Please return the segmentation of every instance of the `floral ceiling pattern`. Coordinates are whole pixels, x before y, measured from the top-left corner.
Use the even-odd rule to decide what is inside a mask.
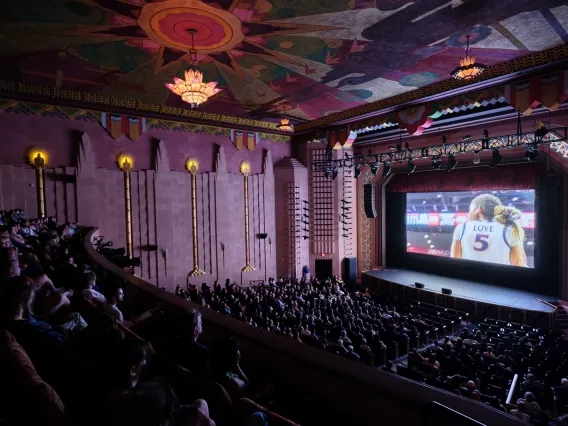
[[[189,68],[190,30],[194,31],[199,70],[203,72],[205,81],[217,81],[223,90],[201,107],[205,111],[242,117],[273,119],[284,116],[299,120],[310,120],[409,91],[447,78],[464,53],[465,37],[470,33],[473,51],[480,63],[492,65],[568,42],[568,7],[565,0],[333,0],[152,0],[22,0],[4,5],[0,19],[0,52],[2,59],[0,79],[64,88],[180,107],[186,106],[163,85]]]

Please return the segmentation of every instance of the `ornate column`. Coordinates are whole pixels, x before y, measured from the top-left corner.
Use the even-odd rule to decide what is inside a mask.
[[[35,168],[36,172],[36,187],[38,211],[38,215],[41,219],[46,217],[45,185],[44,170],[48,160],[48,156],[46,152],[38,148],[33,148],[29,154],[29,158],[31,165]]]
[[[133,242],[132,219],[131,192],[131,177],[130,173],[134,165],[134,159],[130,154],[124,153],[120,153],[117,159],[117,163],[119,167],[124,173],[124,185],[125,207],[125,215],[126,219],[125,223],[126,231],[126,254],[129,260],[133,258]]]
[[[249,229],[249,216],[248,193],[248,176],[250,173],[251,167],[249,161],[243,160],[240,165],[240,170],[243,175],[244,179],[244,197],[245,219],[245,249],[246,263],[241,272],[250,272],[255,270],[254,266],[250,262],[250,243],[249,238],[250,234]]]
[[[198,276],[207,274],[199,268],[198,261],[198,244],[197,221],[197,209],[196,186],[196,177],[198,170],[199,164],[196,158],[191,157],[187,159],[185,166],[191,177],[191,192],[192,208],[191,212],[192,218],[193,250],[193,259],[194,265],[193,269],[189,274],[189,276]]]

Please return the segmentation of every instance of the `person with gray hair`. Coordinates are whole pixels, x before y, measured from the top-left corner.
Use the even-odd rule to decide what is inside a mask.
[[[523,399],[519,399],[518,401],[517,399],[517,408],[515,409],[510,410],[509,414],[515,417],[524,422],[528,423],[532,422],[530,417],[526,412],[526,405]]]

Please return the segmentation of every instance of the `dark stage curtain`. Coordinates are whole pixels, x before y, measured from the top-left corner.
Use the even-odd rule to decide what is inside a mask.
[[[477,190],[510,189],[535,189],[537,185],[537,179],[544,174],[545,170],[543,165],[539,163],[527,163],[523,164],[496,167],[494,168],[484,167],[464,169],[458,169],[451,172],[443,171],[432,171],[409,174],[396,174],[386,188],[390,192],[423,192]]]

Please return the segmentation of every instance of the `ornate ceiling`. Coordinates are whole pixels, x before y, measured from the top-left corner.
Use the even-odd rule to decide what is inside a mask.
[[[492,65],[568,42],[568,8],[566,0],[222,0],[18,0],[3,6],[0,22],[1,79],[58,87],[180,107],[186,106],[163,85],[188,68],[188,50],[191,46],[189,30],[196,30],[195,46],[205,81],[218,81],[222,91],[201,107],[205,111],[244,117],[271,118],[283,115],[303,120],[311,120],[418,88],[447,78],[464,53],[465,36],[470,33],[473,51],[480,63]]]

